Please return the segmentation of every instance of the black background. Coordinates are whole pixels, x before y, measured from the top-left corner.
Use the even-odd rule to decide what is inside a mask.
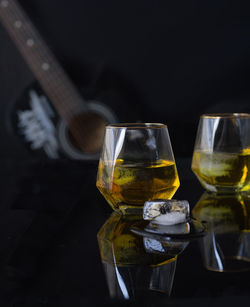
[[[192,153],[199,116],[203,113],[214,112],[250,112],[249,99],[250,41],[249,37],[250,27],[250,5],[248,1],[101,1],[78,1],[22,0],[21,4],[26,10],[43,37],[75,83],[83,88],[87,94],[90,90],[92,94],[108,104],[112,99],[112,105],[121,121],[129,121],[133,120],[153,122],[162,122],[168,124],[175,154],[177,156],[188,156]],[[0,79],[1,155],[24,155],[22,147],[11,133],[10,126],[6,131],[9,121],[9,111],[26,87],[32,83],[33,77],[15,47],[2,27],[0,27]],[[120,113],[121,106],[126,107],[128,111],[125,117]]]
[[[20,1],[49,46],[70,76],[87,97],[92,96],[99,98],[114,108],[122,121],[164,122],[168,125],[181,183],[175,198],[188,199],[193,207],[203,191],[190,170],[191,158],[199,117],[202,113],[221,112],[250,112],[250,2],[243,1],[159,1],[33,0]],[[108,293],[100,260],[96,237],[97,232],[111,211],[95,187],[96,163],[65,161],[38,161],[26,150],[11,129],[10,114],[15,103],[27,87],[34,82],[34,78],[2,26],[0,26],[0,179],[1,186],[0,227],[0,301],[7,302],[4,306],[88,306],[117,305],[108,300]],[[249,302],[249,274],[223,275],[206,272],[202,265],[197,245],[193,242],[179,259],[171,299],[164,298],[158,305],[182,306],[209,306],[213,304],[218,306]],[[121,114],[118,110],[126,108],[126,113]]]

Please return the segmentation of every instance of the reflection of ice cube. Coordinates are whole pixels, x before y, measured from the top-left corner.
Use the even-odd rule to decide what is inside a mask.
[[[188,201],[184,200],[183,201],[175,200],[167,200],[159,199],[157,200],[153,200],[145,202],[143,212],[143,218],[146,220],[150,220],[154,219],[155,224],[156,223],[168,225],[172,225],[185,222],[187,219],[189,215],[189,205]]]
[[[187,246],[189,243],[189,241],[175,241],[177,240],[162,241],[162,242],[152,238],[144,237],[143,240],[145,250],[149,253],[155,253],[153,254],[163,253],[169,255],[177,255],[181,253]]]
[[[144,237],[143,240],[144,246],[146,251],[149,252],[153,252],[153,253],[157,251],[157,252],[164,253],[165,251],[160,241],[153,239]]]
[[[146,251],[150,253],[165,253],[169,255],[177,255],[181,253],[187,246],[189,243],[189,241],[179,241],[175,239],[163,240],[165,241],[158,240],[148,237],[144,237],[143,240],[144,246]],[[190,231],[190,224],[188,223],[182,223],[182,224],[167,226],[169,225],[162,225],[154,224],[154,221],[151,221],[145,228],[146,231],[150,232],[154,235],[155,234],[167,235],[168,234],[188,234]]]

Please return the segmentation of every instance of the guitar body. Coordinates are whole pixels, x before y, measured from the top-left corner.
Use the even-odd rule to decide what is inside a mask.
[[[102,72],[89,89],[85,89],[85,95],[81,94],[45,42],[17,0],[0,0],[0,21],[8,33],[35,78],[38,82],[26,89],[11,111],[11,119],[13,130],[19,137],[29,151],[38,156],[44,155],[51,159],[69,158],[79,160],[98,160],[101,151],[105,128],[106,124],[117,122],[117,117],[113,114],[119,114],[119,121],[136,121],[142,117],[143,108],[139,107],[138,97],[127,83],[114,73],[109,71]]]
[[[46,157],[50,159],[55,159],[66,158],[80,160],[95,160],[99,158],[99,152],[89,154],[82,151],[77,144],[70,132],[67,124],[58,114],[53,105],[37,81],[33,84],[26,89],[11,109],[9,116],[11,120],[11,125],[12,131],[18,137],[25,148],[35,157]],[[105,104],[94,100],[87,102],[88,106],[88,114],[91,114],[95,123],[98,118],[105,124],[117,122],[117,118],[112,110]],[[76,116],[81,114],[81,112],[76,112]]]
[[[75,86],[38,32],[25,12],[16,0],[0,0],[0,20],[12,39],[17,48],[39,84],[32,86],[26,90],[11,115],[14,130],[21,137],[28,148],[38,154],[43,154],[52,159],[58,159],[65,155],[71,159],[84,160],[94,160],[98,159],[102,145],[106,125],[117,120],[108,107],[98,102],[88,100],[80,94]]]

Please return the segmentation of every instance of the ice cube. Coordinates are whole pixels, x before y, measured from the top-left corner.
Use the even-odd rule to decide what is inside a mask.
[[[154,200],[146,201],[144,205],[143,212],[143,219],[148,220],[153,220],[154,223],[162,224],[167,225],[173,225],[185,222],[189,216],[189,205],[188,201],[184,200],[180,201],[181,200],[171,200],[158,199]]]
[[[182,223],[173,225],[166,225],[158,224],[154,223],[154,220],[152,220],[145,228],[145,230],[151,233],[155,234],[159,234],[163,235],[168,234],[186,234],[190,233],[190,224],[185,222],[186,223]]]
[[[184,223],[186,220],[186,214],[182,212],[171,212],[171,213],[160,215],[153,219],[154,223],[168,225],[173,225],[181,223]]]
[[[230,172],[232,169],[234,164],[237,163],[238,156],[237,154],[229,153],[215,153],[211,154],[201,154],[201,157],[199,162],[199,166],[200,172],[206,176],[210,177],[211,175],[216,177],[227,176]]]

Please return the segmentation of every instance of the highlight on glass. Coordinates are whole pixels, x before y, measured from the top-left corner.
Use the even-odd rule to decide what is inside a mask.
[[[163,124],[149,123],[132,123],[128,124],[122,124],[110,125],[106,127],[103,148],[99,163],[97,179],[97,187],[113,209],[113,210],[120,211],[124,214],[139,212],[142,210],[145,201],[160,198],[170,199],[174,194],[180,185],[175,162],[168,131],[167,126]]]
[[[192,169],[205,189],[215,192],[233,192],[250,191],[250,114],[242,113],[226,113],[224,114],[206,114],[201,116],[198,128],[194,150],[192,164]]]

